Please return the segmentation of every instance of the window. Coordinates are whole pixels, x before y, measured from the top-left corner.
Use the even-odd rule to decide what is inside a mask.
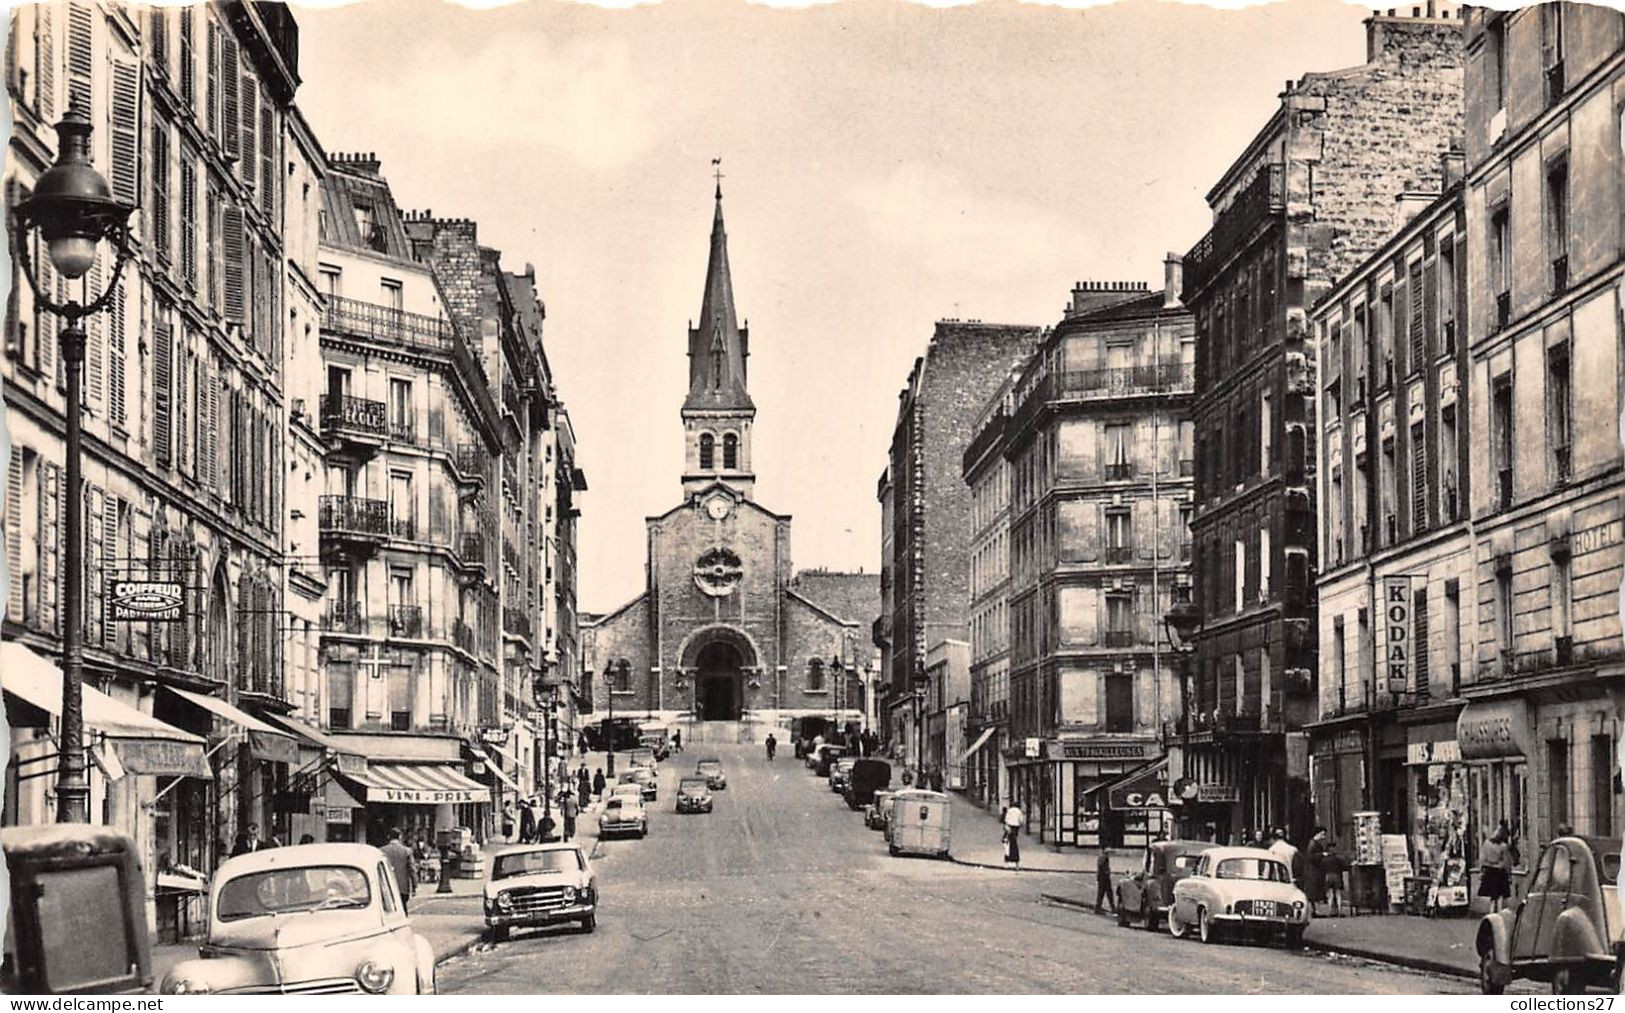
[[[1377,379],[1378,390],[1389,390],[1393,382],[1393,373],[1395,313],[1395,293],[1392,285],[1385,285],[1381,291],[1380,304],[1374,323],[1377,332],[1378,344],[1378,358],[1381,371]]]
[[[1557,662],[1559,666],[1565,666],[1573,663],[1572,650],[1572,575],[1569,556],[1565,553],[1554,555],[1551,560],[1550,575],[1551,628],[1556,646]]]
[[[1439,307],[1441,354],[1453,354],[1456,350],[1456,331],[1455,310],[1457,286],[1455,253],[1452,237],[1441,239],[1439,263]]]
[[[1411,265],[1409,277],[1409,301],[1408,324],[1409,333],[1407,375],[1415,375],[1424,368],[1427,351],[1424,324],[1424,299],[1423,264],[1419,261]]]
[[[1493,108],[1500,110],[1505,110],[1507,85],[1506,14],[1502,13],[1494,16],[1487,29],[1485,50],[1488,79],[1487,83],[1494,101]]]
[[[341,269],[321,264],[319,271],[321,278],[321,292],[330,299],[341,296]]]
[[[1412,616],[1413,633],[1412,640],[1414,680],[1413,685],[1417,693],[1426,696],[1429,691],[1429,661],[1430,649],[1428,627],[1428,593],[1425,587],[1413,591]]]
[[[411,473],[392,471],[390,475],[389,498],[389,509],[392,533],[399,538],[411,539],[415,537],[415,500],[413,492],[413,477]]]
[[[1192,536],[1190,530],[1190,525],[1193,515],[1194,509],[1191,504],[1180,504],[1178,508],[1178,533],[1180,548],[1180,556],[1182,560],[1188,560],[1192,558],[1191,546]]]
[[[1572,461],[1572,390],[1569,351],[1567,342],[1547,348],[1547,401],[1548,440],[1553,457],[1553,472],[1556,484],[1562,486],[1570,480]]]
[[[404,299],[403,286],[400,281],[388,279],[382,279],[380,283],[382,306],[396,313],[404,311]]]
[[[807,664],[807,690],[815,692],[824,690],[824,673],[824,661],[820,658],[811,658]]]
[[[1497,630],[1498,644],[1502,657],[1502,675],[1511,675],[1511,663],[1514,656],[1513,645],[1513,615],[1514,601],[1512,587],[1512,575],[1510,559],[1503,558],[1497,566],[1495,582],[1496,586]]]
[[[327,682],[328,716],[329,728],[336,730],[352,728],[353,718],[354,668],[350,663],[340,662],[332,662],[329,667]]]
[[[1133,477],[1133,467],[1128,447],[1131,436],[1131,426],[1123,424],[1107,424],[1105,428],[1105,451],[1106,455],[1105,476],[1108,480],[1128,479]]]
[[[710,433],[701,433],[699,440],[699,468],[703,471],[713,470],[715,454],[715,439]]]
[[[408,443],[414,442],[415,418],[413,407],[413,385],[411,379],[391,378],[389,384],[390,435],[393,440]]]
[[[356,203],[353,208],[357,235],[361,243],[373,249],[381,251],[383,246],[381,230],[377,228],[373,215],[373,209],[367,205]]]
[[[1398,539],[1396,492],[1396,451],[1394,438],[1390,437],[1382,441],[1379,480],[1379,506],[1382,515],[1380,532],[1382,545],[1393,545]]]
[[[1423,423],[1419,422],[1412,425],[1410,430],[1411,478],[1410,498],[1411,502],[1411,530],[1413,534],[1422,532],[1428,527],[1426,463],[1426,441]]]
[[[1269,601],[1272,590],[1271,539],[1270,531],[1267,520],[1260,528],[1259,535],[1259,574],[1258,597],[1260,601]]]
[[[1106,676],[1106,732],[1134,732],[1133,680],[1131,676],[1124,674],[1111,674]]]
[[[1493,315],[1497,329],[1506,327],[1510,321],[1510,284],[1511,250],[1509,211],[1505,204],[1491,212],[1489,260],[1490,293],[1495,300]]]
[[[1612,787],[1618,763],[1613,751],[1613,740],[1610,736],[1593,734],[1590,741],[1591,751],[1591,788],[1592,834],[1603,837],[1613,837],[1613,792]]]
[[[1106,595],[1106,616],[1107,622],[1106,647],[1125,647],[1133,644],[1133,629],[1134,617],[1132,596],[1128,594],[1114,593]]]
[[[1495,504],[1498,509],[1508,509],[1513,503],[1514,428],[1512,383],[1510,374],[1505,374],[1495,379],[1492,390],[1492,436],[1496,474]]]
[[[1566,739],[1555,739],[1547,741],[1547,768],[1549,792],[1549,808],[1551,825],[1554,832],[1557,827],[1572,823],[1572,796],[1570,761],[1570,742]]]
[[[1460,600],[1459,583],[1456,579],[1446,580],[1444,591],[1444,629],[1442,633],[1443,659],[1448,669],[1450,680],[1449,695],[1453,697],[1459,692],[1460,662]]]
[[[1456,426],[1456,409],[1453,404],[1440,410],[1440,445],[1438,454],[1441,503],[1441,516],[1446,523],[1454,522],[1459,516],[1459,491],[1456,473],[1459,450]]]
[[[409,731],[412,727],[411,715],[412,709],[412,669],[408,666],[397,665],[391,667],[388,679],[388,696],[390,728],[395,731]]]
[[[1335,617],[1333,624],[1332,674],[1340,710],[1345,701],[1345,683],[1347,667],[1346,650],[1346,637],[1343,617]]]
[[[1128,509],[1112,508],[1106,511],[1106,551],[1108,563],[1124,563],[1130,560],[1132,549],[1131,515]],[[1083,508],[1089,509],[1086,503]]]
[[[1565,42],[1563,3],[1541,4],[1539,8],[1542,36],[1542,65],[1545,73],[1546,99],[1548,104],[1554,103],[1563,95],[1566,85],[1564,68]]]
[[[631,665],[628,659],[622,657],[616,664],[613,671],[614,677],[614,688],[616,692],[631,692]]]
[[[1568,289],[1569,181],[1567,157],[1556,161],[1548,168],[1546,180],[1546,243],[1551,272],[1550,279],[1553,293],[1560,293]],[[1541,6],[1542,11],[1562,5],[1556,3]]]
[[[1234,541],[1233,556],[1234,582],[1234,611],[1239,613],[1245,608],[1246,558],[1247,547],[1244,541],[1238,539]]]
[[[1269,475],[1272,470],[1272,433],[1273,419],[1271,394],[1267,392],[1261,396],[1259,430],[1260,436],[1259,475]]]
[[[1342,471],[1340,467],[1333,467],[1330,473],[1328,502],[1326,506],[1327,526],[1327,543],[1325,553],[1335,567],[1343,564],[1345,556],[1344,531],[1344,508]]]
[[[723,466],[725,470],[736,470],[739,466],[738,453],[739,441],[737,435],[731,432],[724,435],[723,442]]]

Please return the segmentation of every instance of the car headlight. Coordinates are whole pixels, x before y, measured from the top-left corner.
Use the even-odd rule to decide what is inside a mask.
[[[567,885],[563,889],[562,894],[563,900],[567,903],[573,903],[576,899],[577,895],[577,891],[575,887]]]
[[[160,994],[183,995],[194,995],[209,994],[211,990],[206,984],[182,977],[166,979],[159,990]]]
[[[356,968],[355,977],[362,988],[369,993],[380,994],[388,990],[393,982],[395,975],[394,969],[369,959],[363,962]]]
[[[500,909],[507,910],[513,907],[513,900],[511,895],[505,891],[498,894],[496,898],[496,904]]]
[[[1301,917],[1303,914],[1305,906],[1303,901],[1295,901],[1293,904],[1293,912],[1295,917]]]

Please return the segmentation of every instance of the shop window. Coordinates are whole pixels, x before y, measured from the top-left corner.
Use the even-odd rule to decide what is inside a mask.
[[[1554,837],[1558,827],[1570,824],[1572,820],[1571,804],[1570,743],[1566,738],[1547,741],[1547,767],[1549,800],[1548,807],[1551,831]]]
[[[1591,749],[1591,782],[1592,834],[1601,837],[1611,837],[1614,833],[1613,804],[1613,785],[1617,769],[1614,753],[1614,740],[1609,736],[1594,734],[1590,741]]]

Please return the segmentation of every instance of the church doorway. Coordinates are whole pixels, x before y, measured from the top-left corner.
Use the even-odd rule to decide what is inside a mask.
[[[706,645],[699,653],[697,668],[697,709],[699,719],[707,721],[738,721],[741,715],[743,704],[743,660],[737,647],[727,641],[717,640]]]

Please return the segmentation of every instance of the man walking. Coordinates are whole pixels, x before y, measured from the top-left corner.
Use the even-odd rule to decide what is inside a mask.
[[[407,911],[414,884],[413,861],[411,851],[401,842],[402,832],[397,826],[389,831],[389,840],[381,850],[388,860],[396,879],[401,898],[403,912]]]
[[[1298,849],[1288,842],[1284,828],[1276,827],[1273,832],[1274,840],[1267,850],[1278,856],[1287,867],[1295,884],[1300,880],[1297,869],[1297,859]]]
[[[563,839],[568,842],[574,838],[578,808],[577,803],[572,793],[567,789],[561,793],[560,808],[563,821]]]
[[[519,802],[520,820],[520,844],[534,843],[536,839],[536,827],[535,812],[530,800],[526,799]]]
[[[598,768],[595,772],[592,781],[592,786],[593,796],[595,800],[601,799],[606,787],[606,781],[602,767]]]
[[[1097,889],[1094,907],[1094,911],[1098,914],[1102,912],[1102,899],[1110,902],[1113,913],[1117,910],[1115,898],[1111,886],[1111,867],[1109,851],[1105,846],[1100,846],[1096,866]]]

